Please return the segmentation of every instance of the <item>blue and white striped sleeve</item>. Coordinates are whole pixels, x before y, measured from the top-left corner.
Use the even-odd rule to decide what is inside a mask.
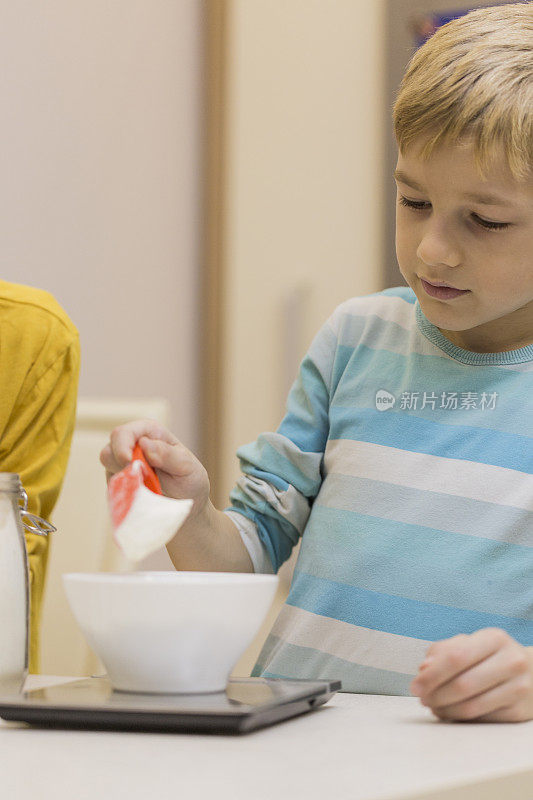
[[[242,473],[230,495],[231,506],[224,510],[237,526],[252,560],[255,572],[277,573],[282,564],[288,559],[306,525],[314,498],[318,493],[322,480],[322,462],[329,431],[329,405],[330,387],[337,341],[331,317],[317,334],[300,366],[298,374],[289,394],[286,414],[276,432],[261,434],[256,441],[239,448],[237,452]]]

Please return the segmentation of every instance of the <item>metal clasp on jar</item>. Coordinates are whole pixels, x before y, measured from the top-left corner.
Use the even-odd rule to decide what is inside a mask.
[[[42,518],[27,511],[28,498],[25,490],[21,488],[19,495],[20,517],[24,528],[27,532],[33,533],[42,536],[46,536],[50,533],[56,532],[57,530],[52,524]],[[21,507],[20,505],[21,500],[23,505]]]

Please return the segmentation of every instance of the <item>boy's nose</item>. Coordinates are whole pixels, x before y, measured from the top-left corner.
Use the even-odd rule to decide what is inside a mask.
[[[433,267],[437,267],[441,265],[448,267],[455,267],[461,265],[461,257],[458,250],[450,239],[442,233],[433,229],[424,235],[417,249],[417,257],[427,265]]]

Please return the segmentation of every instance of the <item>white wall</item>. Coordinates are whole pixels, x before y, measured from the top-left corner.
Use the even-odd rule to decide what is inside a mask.
[[[197,448],[196,396],[198,389],[198,283],[202,241],[203,119],[203,0],[18,0],[2,4],[0,56],[2,127],[0,207],[1,274],[4,279],[41,286],[56,295],[80,330],[82,350],[80,393],[85,396],[164,396],[171,400],[171,424],[190,447]]]

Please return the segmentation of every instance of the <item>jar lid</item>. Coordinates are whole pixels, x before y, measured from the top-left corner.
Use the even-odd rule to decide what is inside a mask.
[[[4,472],[0,472],[0,491],[20,493],[22,486],[19,474],[15,473]]]
[[[22,485],[19,474],[15,473],[0,472],[0,492],[7,492],[17,495],[19,504],[20,518],[25,531],[30,533],[34,533],[41,536],[45,536],[57,530],[52,524],[40,517],[27,511],[28,503],[28,496]]]

